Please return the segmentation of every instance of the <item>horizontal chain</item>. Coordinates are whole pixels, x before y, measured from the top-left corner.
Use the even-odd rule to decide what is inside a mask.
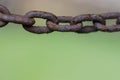
[[[70,32],[83,33],[87,33],[100,31],[107,32],[115,32],[120,31],[120,14],[119,12],[115,12],[99,14],[86,14],[75,16],[76,17],[70,16],[57,16],[49,12],[39,11],[31,11],[27,13],[24,15],[18,15],[10,13],[8,9],[5,6],[1,5],[0,6],[0,27],[4,27],[6,25],[10,22],[12,23],[21,24],[25,30],[33,33],[40,34],[46,33],[50,33],[54,31],[65,32]],[[36,23],[34,18],[39,18],[46,19],[46,26],[34,26],[35,22]],[[108,26],[106,26],[106,20],[108,19],[116,19],[116,25]],[[84,26],[83,23],[85,21],[91,21],[93,22],[93,26]],[[60,23],[69,23],[65,25],[60,25]]]

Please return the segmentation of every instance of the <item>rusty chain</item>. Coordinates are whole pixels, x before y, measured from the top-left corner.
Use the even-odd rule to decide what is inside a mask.
[[[28,31],[34,33],[39,34],[46,33],[50,33],[54,31],[67,32],[85,33],[96,32],[96,31],[111,32],[115,32],[120,31],[120,14],[119,12],[115,12],[100,14],[87,14],[79,15],[74,17],[70,16],[57,16],[51,13],[42,11],[31,11],[25,14],[24,16],[22,15],[11,14],[9,11],[5,6],[1,5],[0,6],[0,27],[4,27],[6,25],[10,22],[20,24],[22,24],[23,28]],[[47,25],[46,27],[40,26],[33,26],[35,23],[35,19],[33,18],[39,18],[46,19],[46,25]],[[116,24],[117,25],[107,26],[106,25],[106,20],[109,19],[117,19]],[[91,21],[93,22],[93,26],[83,26],[83,21]],[[59,23],[69,23],[69,25],[59,25]]]

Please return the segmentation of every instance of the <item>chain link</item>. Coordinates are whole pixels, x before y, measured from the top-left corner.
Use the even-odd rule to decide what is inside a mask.
[[[57,16],[51,13],[42,11],[31,11],[25,14],[26,15],[21,15],[11,14],[7,8],[5,6],[1,5],[0,6],[0,27],[4,27],[6,25],[10,22],[18,24],[21,24],[26,31],[28,31],[32,33],[41,34],[46,33],[50,33],[54,31],[65,32],[70,32],[83,33],[87,33],[100,31],[107,32],[115,32],[120,31],[120,14],[119,12],[115,12],[99,14],[87,14],[79,15],[74,17],[70,16]],[[46,26],[34,26],[35,22],[36,23],[34,18],[39,18],[46,19]],[[116,20],[116,25],[108,26],[106,26],[106,20],[108,19],[116,19],[117,21]],[[91,21],[93,22],[93,26],[84,26],[83,23],[85,21]],[[70,23],[67,25],[60,25],[60,23]]]

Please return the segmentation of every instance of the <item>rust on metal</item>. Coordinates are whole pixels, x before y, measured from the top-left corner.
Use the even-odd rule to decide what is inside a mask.
[[[0,6],[0,27],[4,27],[6,25],[10,22],[12,23],[21,24],[25,30],[30,32],[33,33],[37,34],[50,33],[54,31],[67,32],[85,33],[95,32],[99,31],[106,32],[116,32],[120,31],[120,12],[113,12],[98,14],[84,14],[73,17],[74,16],[57,16],[54,14],[49,12],[41,11],[31,11],[25,14],[26,15],[11,14],[7,8],[5,6],[1,5]],[[34,26],[35,22],[36,23],[34,18],[39,18],[46,19],[46,26]],[[109,19],[116,19],[116,25],[106,26],[106,20],[108,20]],[[93,22],[93,26],[84,26],[83,23],[85,21],[91,21]],[[68,25],[64,24],[65,25],[60,25],[60,23],[69,23]]]
[[[29,25],[33,25],[35,22],[35,20],[30,18],[19,15],[10,14],[12,15],[2,14],[0,12],[0,19],[5,22],[10,22],[20,24]]]
[[[0,5],[0,13],[3,14],[10,14],[9,10],[4,6],[2,5]],[[3,27],[8,24],[8,22],[2,21],[0,17],[0,27]]]
[[[72,21],[73,17],[71,16],[59,16],[57,17],[58,21],[58,22],[65,23],[70,23]]]
[[[57,22],[57,17],[53,14],[48,12],[40,11],[30,11],[32,12],[28,12],[25,16],[32,19],[35,18],[41,18],[46,19],[53,22],[57,24],[58,20]],[[50,28],[43,26],[45,27],[40,26],[36,27],[38,26],[27,25],[23,24],[24,29],[30,32],[40,34],[45,33],[49,33],[53,32],[53,31],[49,29]]]
[[[77,24],[78,25],[59,25],[54,23],[50,21],[47,21],[47,24],[50,29],[54,31],[67,32],[75,32],[81,29],[81,25]]]

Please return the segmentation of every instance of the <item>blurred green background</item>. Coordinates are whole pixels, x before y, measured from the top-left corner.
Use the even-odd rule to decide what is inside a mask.
[[[30,33],[24,30],[21,25],[9,23],[6,27],[0,29],[0,35],[1,39],[0,40],[1,44],[0,49],[0,80],[120,80],[120,48],[119,50],[120,44],[120,32],[110,33],[98,32],[87,34],[79,34],[70,32],[68,33],[54,32],[50,34],[40,34],[42,35],[34,34]],[[101,4],[101,9],[100,6],[99,5],[88,3],[89,1],[84,2],[84,4],[91,4],[93,6],[84,6],[81,8],[86,10],[83,11],[78,10],[74,9],[81,4],[83,3],[78,3],[77,0],[72,1],[65,0],[64,2],[60,1],[58,1],[58,2],[54,0],[50,1],[44,0],[43,3],[45,2],[50,6],[38,7],[42,5],[43,4],[41,3],[38,4],[41,4],[35,7],[38,3],[38,2],[43,2],[41,1],[43,0],[37,1],[39,0],[32,1],[24,0],[26,1],[20,0],[22,1],[12,0],[0,0],[1,3],[9,8],[11,12],[19,14],[25,13],[30,10],[35,9],[39,10],[44,9],[46,9],[44,11],[52,12],[56,14],[57,15],[76,15],[80,13],[85,13],[91,11],[90,14],[92,11],[96,13],[109,12],[109,8],[105,7],[103,10],[102,6],[103,7]],[[38,22],[34,25],[46,25],[41,20],[40,24],[40,20],[35,20]],[[100,11],[96,10],[96,11],[92,9],[92,7],[97,8],[99,7],[101,10]],[[108,25],[110,25],[114,24],[114,21],[110,21],[109,20]],[[107,0],[106,4],[108,4],[110,1]],[[68,9],[69,5],[72,8]],[[117,7],[115,11],[119,10]],[[57,4],[55,5],[51,5],[55,3]],[[72,2],[74,4],[74,5],[73,5],[71,6]],[[111,8],[111,12],[114,11]],[[67,3],[70,2],[71,4]],[[87,10],[88,7],[89,10]],[[75,3],[76,2],[77,6]],[[33,4],[31,5],[28,4]],[[58,6],[56,5],[59,4]]]

